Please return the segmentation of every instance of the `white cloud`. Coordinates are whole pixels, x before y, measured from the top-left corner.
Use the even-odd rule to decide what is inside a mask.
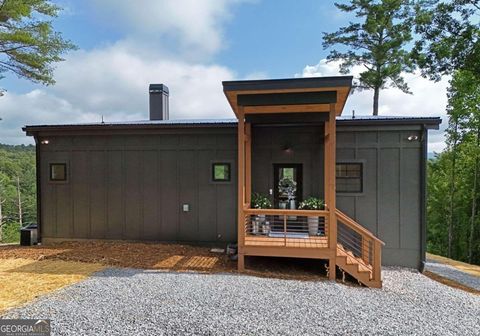
[[[112,46],[107,48],[88,52],[82,51],[73,53],[56,70],[57,85],[47,88],[37,89],[25,94],[6,93],[1,99],[0,110],[1,122],[0,142],[9,143],[23,143],[27,140],[20,130],[26,124],[51,124],[101,121],[102,114],[106,121],[139,120],[148,119],[148,84],[153,83],[166,83],[170,90],[170,115],[172,119],[234,117],[223,93],[221,81],[233,78],[233,72],[223,66],[194,64],[168,59],[146,60],[117,46]]]
[[[223,92],[221,81],[234,78],[233,71],[223,66],[208,63],[207,59],[219,51],[224,46],[223,31],[225,23],[230,19],[233,6],[246,0],[185,0],[171,1],[143,0],[141,5],[134,1],[91,0],[92,6],[98,10],[107,22],[117,22],[119,32],[125,35],[112,45],[104,45],[92,50],[80,50],[67,55],[65,62],[58,64],[55,74],[56,86],[42,87],[25,94],[20,94],[10,91],[0,101],[0,142],[15,144],[19,143],[32,142],[32,138],[26,138],[20,128],[26,124],[76,123],[100,121],[102,116],[108,121],[137,120],[148,120],[148,84],[153,83],[164,83],[170,88],[170,115],[171,119],[234,117]],[[169,40],[174,47],[171,51],[161,44]]]
[[[100,11],[100,17],[124,32],[127,36],[126,41],[144,45],[149,49],[160,48],[166,52],[165,43],[168,39],[175,41],[168,48],[170,52],[181,53],[183,57],[196,60],[213,55],[225,46],[225,42],[223,38],[224,24],[231,19],[233,6],[246,0],[144,0],[140,1],[120,0],[91,0],[93,6]]]
[[[438,83],[429,80],[422,77],[418,74],[405,74],[404,77],[414,95],[406,94],[397,89],[391,88],[381,91],[379,105],[379,114],[387,116],[438,116],[442,118],[442,123],[440,131],[430,131],[429,146],[429,151],[440,151],[444,149],[445,145],[445,139],[443,134],[447,121],[447,117],[446,113],[448,78],[444,78]],[[355,92],[350,96],[344,110],[344,115],[351,115],[353,109],[357,115],[367,115],[371,114],[372,108],[373,90]],[[338,70],[338,63],[327,63],[326,60],[321,60],[317,65],[308,65],[303,69],[302,73],[295,75],[299,77],[332,76],[341,75]],[[362,66],[357,66],[352,69],[352,75],[356,77],[362,70]]]

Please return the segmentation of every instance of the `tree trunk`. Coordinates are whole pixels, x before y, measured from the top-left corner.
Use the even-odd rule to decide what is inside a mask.
[[[477,128],[476,149],[475,155],[474,172],[474,177],[472,189],[472,202],[471,207],[470,230],[469,241],[468,258],[468,262],[472,264],[473,258],[473,247],[475,230],[475,226],[477,199],[476,194],[477,196],[478,172],[479,164],[479,160],[478,149],[480,145],[480,127]]]
[[[20,183],[18,175],[17,178],[17,192],[18,200],[17,198],[18,206],[18,216],[20,227],[24,226],[23,225],[23,221],[22,204],[20,187]]]
[[[452,248],[454,225],[454,219],[453,221],[454,216],[453,211],[454,213],[454,198],[456,185],[455,184],[455,180],[456,158],[457,154],[456,152],[458,132],[458,122],[459,121],[455,120],[454,131],[454,140],[452,148],[452,163],[451,167],[450,188],[450,196],[449,213],[448,236],[448,244],[447,257],[452,258]]]
[[[379,87],[375,87],[374,89],[373,104],[373,115],[376,116],[378,115],[379,99],[380,88]]]

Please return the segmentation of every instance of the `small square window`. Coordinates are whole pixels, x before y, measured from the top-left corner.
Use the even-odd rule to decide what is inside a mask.
[[[212,166],[212,181],[215,182],[229,182],[231,179],[231,170],[230,163],[213,163]]]
[[[50,164],[50,181],[66,181],[67,177],[66,168],[66,164],[64,163],[54,163]]]
[[[336,191],[340,193],[363,193],[363,163],[336,163]]]

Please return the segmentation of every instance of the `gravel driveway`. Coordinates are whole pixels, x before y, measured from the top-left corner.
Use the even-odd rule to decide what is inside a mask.
[[[480,335],[480,297],[438,283],[416,272],[403,269],[385,268],[384,273],[384,288],[380,290],[348,286],[327,281],[311,282],[271,279],[228,274],[209,275],[190,273],[169,273],[154,271],[127,269],[108,269],[97,273],[87,280],[44,297],[24,307],[10,311],[3,317],[48,318],[52,320],[54,335],[232,335],[447,335]]]
[[[432,260],[427,260],[426,264],[425,269],[426,270],[444,277],[451,280],[455,281],[466,286],[480,291],[480,277],[478,277],[462,271],[452,266],[448,265]]]

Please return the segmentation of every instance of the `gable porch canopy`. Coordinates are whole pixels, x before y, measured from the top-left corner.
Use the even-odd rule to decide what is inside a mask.
[[[352,76],[336,76],[334,77],[322,77],[304,78],[261,80],[226,81],[222,82],[225,95],[238,119],[240,115],[257,114],[305,113],[320,112],[334,112],[335,116],[340,116],[352,87]]]

